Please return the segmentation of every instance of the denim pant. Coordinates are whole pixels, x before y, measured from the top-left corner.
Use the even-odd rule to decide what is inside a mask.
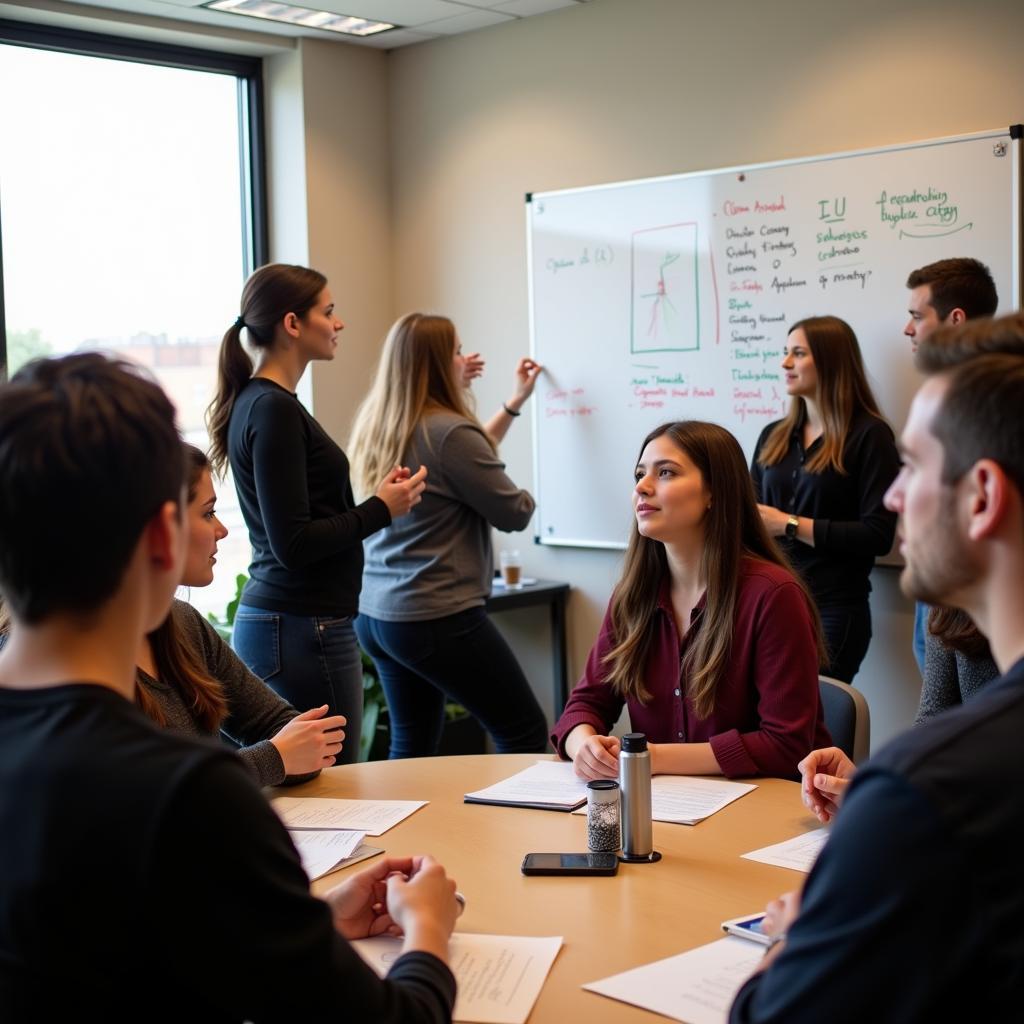
[[[358,759],[363,707],[362,661],[351,617],[310,617],[261,609],[242,604],[237,608],[232,645],[242,661],[284,699],[300,711],[329,704],[329,715],[342,714],[347,719],[344,744],[336,763],[353,763]]]
[[[363,648],[376,663],[389,708],[391,732],[390,759],[433,755],[437,750],[443,728],[445,697],[463,705],[488,730],[499,753],[532,753],[546,750],[548,732],[544,715],[513,653],[482,607],[475,607],[445,618],[419,622],[388,622],[361,615],[356,619],[356,630]]]
[[[920,602],[915,602],[915,609],[913,643],[913,648],[915,659],[923,677],[925,669],[925,658],[927,627],[930,605]]]
[[[826,645],[827,662],[821,673],[847,683],[852,682],[867,652],[872,634],[870,608],[866,600],[863,605],[827,607],[819,608]]]

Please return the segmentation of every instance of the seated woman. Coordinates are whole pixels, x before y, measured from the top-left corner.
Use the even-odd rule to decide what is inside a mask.
[[[806,589],[787,566],[762,524],[741,448],[730,432],[712,423],[687,421],[663,424],[645,438],[635,473],[635,522],[623,569],[584,673],[554,729],[551,739],[561,757],[573,760],[577,775],[587,779],[618,776],[619,741],[608,734],[626,704],[633,729],[647,734],[654,773],[798,777],[798,760],[827,735],[817,688],[821,645],[819,619]]]
[[[239,754],[261,786],[298,783],[313,777],[319,770],[333,764],[342,747],[344,716],[326,717],[327,705],[300,714],[250,671],[195,608],[186,602],[175,600],[166,622],[145,638],[137,657],[136,703],[157,723],[193,735],[222,735],[239,748]],[[186,586],[207,586],[212,580],[217,544],[228,532],[215,515],[216,500],[208,459],[197,447],[185,445],[188,497],[189,543],[181,583]]]

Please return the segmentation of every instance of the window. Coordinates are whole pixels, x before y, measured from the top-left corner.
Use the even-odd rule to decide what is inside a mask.
[[[185,437],[203,449],[209,446],[203,416],[214,391],[219,340],[237,313],[240,286],[252,268],[265,260],[261,159],[259,155],[260,61],[0,22],[0,95],[18,100],[0,104],[0,238],[2,253],[0,360],[12,372],[33,356],[99,348],[146,365],[173,399]],[[219,483],[219,508],[230,534],[221,545],[214,585],[191,593],[190,599],[203,610],[222,610],[234,592],[236,573],[244,572],[251,554],[231,481]]]

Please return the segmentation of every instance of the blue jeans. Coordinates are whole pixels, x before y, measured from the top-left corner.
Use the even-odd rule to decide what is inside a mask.
[[[308,617],[262,609],[242,604],[238,606],[233,633],[233,648],[248,668],[300,712],[328,703],[329,715],[342,714],[347,719],[344,744],[336,763],[353,763],[358,759],[363,707],[362,661],[351,617]]]
[[[388,622],[361,615],[355,621],[360,643],[376,664],[389,707],[391,732],[390,759],[433,755],[437,751],[443,725],[446,697],[461,704],[485,726],[500,753],[538,753],[547,749],[547,727],[544,715],[513,653],[482,607],[476,607],[444,618],[420,622]]]
[[[930,605],[920,602],[915,602],[915,608],[913,646],[914,655],[923,677],[925,669],[925,657],[927,626],[927,622],[930,609]]]
[[[872,634],[870,608],[866,600],[863,605],[819,608],[826,645],[827,662],[821,673],[851,684],[867,652]]]

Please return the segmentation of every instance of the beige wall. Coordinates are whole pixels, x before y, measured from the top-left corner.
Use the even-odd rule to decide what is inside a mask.
[[[489,358],[487,378],[478,389],[483,412],[502,398],[515,356],[528,348],[524,193],[893,143],[1008,125],[1024,119],[1024,71],[1017,52],[1024,33],[1024,3],[882,2],[867,0],[855,5],[787,0],[718,0],[594,0],[590,5],[392,52],[390,62],[395,308],[430,307],[452,314],[468,348],[481,348]],[[893,570],[875,572],[875,641],[858,683],[869,696],[877,741],[907,724],[916,706],[919,680],[909,652],[912,612],[898,592]],[[580,671],[617,571],[618,556],[600,551],[534,547],[521,538],[498,543],[524,548],[528,572],[571,581],[576,589],[570,608],[572,672]],[[503,447],[512,475],[526,485],[533,479],[530,427],[524,416]],[[544,636],[540,617],[513,625],[519,647]],[[893,310],[894,358],[904,358],[901,309]],[[547,666],[538,650],[523,655],[530,673],[543,680]]]

